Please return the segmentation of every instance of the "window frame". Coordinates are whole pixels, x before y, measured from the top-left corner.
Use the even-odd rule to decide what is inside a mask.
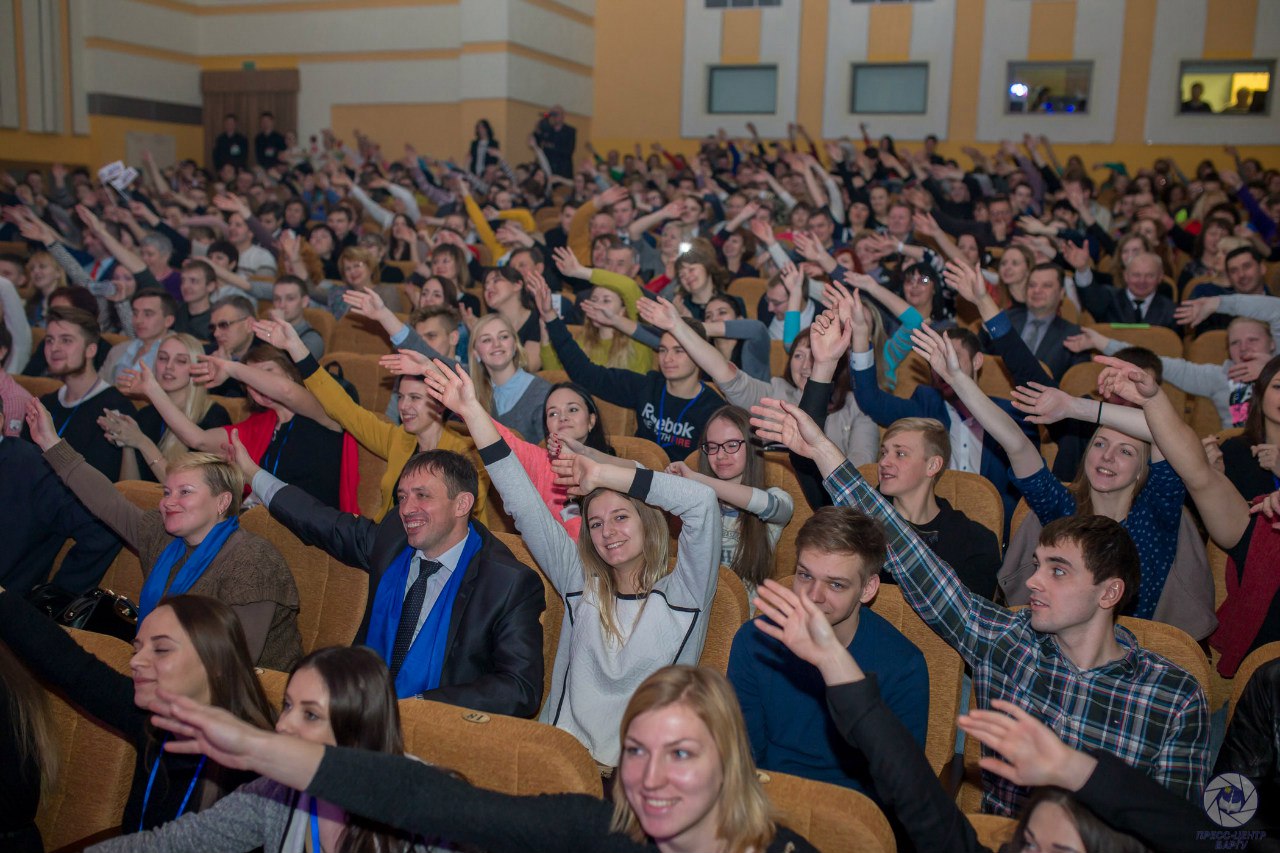
[[[1203,117],[1207,115],[1240,118],[1267,117],[1273,116],[1277,58],[1225,59],[1200,59],[1190,58],[1179,60],[1176,78],[1174,112],[1177,117]],[[1264,66],[1270,78],[1266,110],[1258,113],[1208,113],[1182,112],[1182,84],[1187,66],[1234,68],[1248,65]]]
[[[757,63],[753,64],[735,63],[716,63],[707,65],[705,111],[707,115],[745,115],[774,116],[778,115],[779,103],[778,83],[779,79],[779,65],[775,63]],[[773,110],[737,111],[717,110],[713,108],[715,94],[714,79],[717,71],[724,70],[768,70],[773,73],[774,81],[774,87],[772,95],[773,103]]]
[[[849,115],[912,116],[926,116],[929,111],[929,90],[932,73],[931,62],[925,61],[887,62],[876,62],[858,61],[850,64],[848,111]],[[886,69],[889,68],[924,68],[924,90],[921,110],[916,110],[883,112],[885,111],[860,111],[856,108],[857,86],[857,76],[860,69]]]
[[[1093,86],[1096,64],[1093,59],[1047,60],[1009,59],[1006,63],[1006,72],[1001,96],[1004,107],[1002,112],[1004,116],[1026,117],[1031,116],[1052,117],[1057,116],[1092,116],[1094,95]],[[1089,76],[1089,88],[1086,100],[1086,109],[1072,111],[1032,112],[1015,112],[1010,109],[1010,86],[1015,82],[1013,70],[1015,66],[1050,67],[1066,67],[1077,66],[1087,68]]]

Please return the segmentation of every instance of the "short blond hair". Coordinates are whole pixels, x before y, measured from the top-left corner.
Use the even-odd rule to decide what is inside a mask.
[[[215,454],[203,452],[190,452],[181,455],[169,462],[166,473],[171,474],[180,471],[199,471],[215,497],[228,492],[231,496],[231,501],[222,516],[224,520],[231,518],[238,514],[241,506],[245,484],[243,476],[239,468],[227,462]]]
[[[936,456],[943,458],[943,465],[934,478],[935,482],[948,469],[951,450],[948,430],[936,419],[920,417],[907,417],[893,422],[886,430],[881,440],[882,445],[896,435],[906,432],[920,433],[926,454],[930,458]]]

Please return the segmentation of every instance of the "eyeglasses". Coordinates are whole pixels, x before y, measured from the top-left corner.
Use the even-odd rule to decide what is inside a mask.
[[[252,318],[248,317],[243,317],[233,321],[220,321],[210,323],[210,329],[224,331],[230,328],[236,324]]]
[[[723,443],[707,442],[703,442],[700,446],[703,453],[709,456],[719,454],[722,450],[729,455],[736,454],[746,442],[745,440],[731,440]]]

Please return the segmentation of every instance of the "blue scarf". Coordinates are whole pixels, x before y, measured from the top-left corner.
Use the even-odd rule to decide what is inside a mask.
[[[183,595],[198,581],[227,540],[240,527],[237,516],[216,524],[191,554],[167,590],[168,595]],[[142,588],[138,610],[138,626],[166,594],[166,583],[173,568],[186,552],[187,545],[182,538],[174,538],[159,556],[147,577]]]
[[[471,561],[481,548],[482,540],[474,526],[469,524],[467,540],[458,563],[433,606],[426,620],[414,640],[396,678],[395,685],[398,699],[410,698],[439,687],[453,606],[463,578]],[[407,545],[381,578],[375,593],[366,643],[386,661],[390,661],[402,609],[409,572],[415,549]]]

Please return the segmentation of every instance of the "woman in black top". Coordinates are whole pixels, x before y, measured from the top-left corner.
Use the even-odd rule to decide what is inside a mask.
[[[1245,422],[1243,434],[1224,441],[1221,446],[1225,474],[1247,502],[1280,489],[1280,356],[1276,356],[1264,366],[1253,386],[1249,413]]]
[[[170,736],[151,727],[147,708],[159,691],[210,703],[254,729],[272,729],[274,715],[256,677],[241,625],[231,607],[205,596],[180,595],[164,599],[140,624],[131,665],[132,677],[121,674],[85,650],[64,631],[16,593],[0,589],[0,637],[37,676],[59,690],[84,713],[124,736],[136,748],[137,758],[130,792],[125,806],[122,828],[130,832],[157,827],[188,811],[199,811],[253,777],[228,767],[189,756],[161,752]]]
[[[168,744],[173,751],[202,752],[220,763],[256,772],[367,818],[413,833],[479,846],[490,853],[631,853],[637,851],[717,850],[726,853],[805,853],[817,850],[802,837],[771,819],[769,802],[757,777],[742,717],[728,680],[713,670],[668,665],[647,678],[634,693],[621,720],[622,755],[612,802],[581,794],[513,796],[477,788],[427,764],[384,753],[327,747],[255,729],[218,710],[186,698],[156,702],[157,724],[190,739]]]

